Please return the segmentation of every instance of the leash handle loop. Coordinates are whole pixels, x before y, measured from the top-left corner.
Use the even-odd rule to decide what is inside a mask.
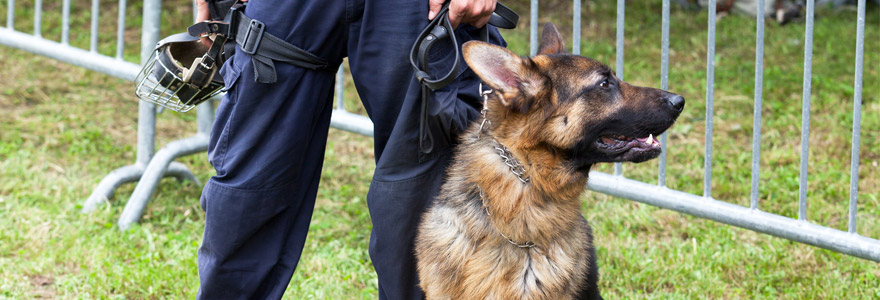
[[[461,60],[461,50],[458,44],[455,34],[448,17],[450,1],[446,1],[436,16],[418,36],[411,50],[409,60],[415,71],[415,76],[422,86],[422,99],[420,116],[421,118],[419,130],[419,149],[421,153],[430,153],[433,149],[433,138],[427,125],[428,121],[428,109],[430,93],[434,90],[440,89],[447,86],[456,78]],[[429,63],[428,58],[431,49],[436,42],[446,39],[453,45],[454,57],[453,67],[445,73],[442,77],[434,78],[428,72]],[[518,21],[518,16],[513,10],[498,2],[488,24],[481,29],[480,37],[484,42],[489,42],[489,25],[507,29],[515,28]]]
[[[419,79],[421,84],[428,87],[432,90],[436,90],[444,87],[451,83],[457,75],[461,56],[459,47],[454,47],[455,60],[452,68],[441,77],[437,78],[430,77],[428,70],[428,58],[430,50],[436,42],[448,38],[453,45],[457,45],[457,40],[454,34],[451,24],[448,19],[449,1],[446,1],[438,14],[418,36],[415,43],[412,48],[410,58],[410,62],[418,75],[422,75]]]

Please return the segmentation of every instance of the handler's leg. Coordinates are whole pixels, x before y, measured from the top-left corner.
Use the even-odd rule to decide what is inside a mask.
[[[255,84],[249,65],[241,71],[241,77],[220,106],[211,140],[210,161],[218,173],[207,182],[202,194],[202,204],[206,214],[206,225],[203,242],[199,251],[200,299],[253,299],[280,298],[297,264],[308,229],[321,170],[332,101],[332,75],[300,70],[284,73],[274,85]]]
[[[461,76],[449,86],[432,94],[429,124],[435,148],[430,153],[420,155],[418,144],[420,89],[408,60],[409,51],[419,32],[427,25],[428,0],[365,0],[363,17],[350,25],[349,61],[358,91],[374,123],[374,141],[377,165],[367,198],[373,225],[370,243],[370,255],[378,275],[380,299],[420,299],[424,296],[419,288],[414,255],[414,236],[423,211],[438,192],[458,133],[478,116],[481,104],[477,89],[477,77],[461,62]],[[436,62],[437,74],[444,74],[453,63],[452,44],[434,46],[431,60]],[[478,38],[479,30],[462,24],[455,33],[460,43]],[[503,43],[497,30],[492,29],[491,39],[495,44]]]
[[[209,147],[209,159],[218,174],[209,180],[202,193],[202,205],[207,215],[203,242],[199,251],[200,299],[280,299],[283,294],[298,263],[308,229],[321,171],[332,104],[334,72],[309,70],[275,62],[277,82],[272,84],[257,83],[251,58],[239,50],[222,71],[229,91],[218,109]],[[251,1],[247,8],[247,15],[264,22],[269,32],[337,64],[345,51],[339,23],[343,10],[332,1],[315,1],[278,4]]]

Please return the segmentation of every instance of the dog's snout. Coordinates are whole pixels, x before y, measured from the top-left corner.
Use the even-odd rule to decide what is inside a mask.
[[[679,112],[682,111],[685,105],[685,100],[682,96],[673,94],[666,97],[666,100],[668,103],[674,110]]]

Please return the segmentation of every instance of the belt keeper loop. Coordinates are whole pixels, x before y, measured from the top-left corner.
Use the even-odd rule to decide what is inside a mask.
[[[257,51],[262,40],[265,29],[265,24],[255,19],[251,19],[245,36],[243,40],[243,44],[241,48],[243,52],[252,55]]]

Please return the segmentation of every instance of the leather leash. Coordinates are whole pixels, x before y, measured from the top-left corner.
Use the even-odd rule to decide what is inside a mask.
[[[437,15],[419,35],[411,49],[410,62],[415,71],[415,75],[422,86],[421,116],[419,132],[419,149],[421,153],[430,153],[433,149],[433,138],[427,126],[429,98],[432,91],[446,87],[456,78],[461,58],[460,48],[448,18],[450,1],[446,1]],[[451,69],[441,77],[432,77],[428,72],[428,58],[431,47],[441,40],[448,40],[453,45],[455,61]],[[519,17],[514,11],[497,1],[496,7],[487,25],[483,27],[480,34],[483,41],[488,42],[489,35],[488,24],[499,28],[510,29],[515,28]]]

